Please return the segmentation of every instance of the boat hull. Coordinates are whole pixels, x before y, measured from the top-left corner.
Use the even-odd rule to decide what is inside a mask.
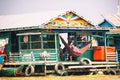
[[[14,67],[6,68],[2,68],[2,70],[0,70],[0,76],[17,76],[22,74],[22,72],[23,66],[19,66],[21,67],[12,68]]]

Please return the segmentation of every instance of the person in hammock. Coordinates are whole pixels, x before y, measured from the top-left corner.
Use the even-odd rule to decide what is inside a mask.
[[[79,54],[80,52],[79,48],[76,48],[78,47],[74,44],[76,43],[72,43],[70,46],[73,51],[74,52]]]
[[[73,41],[72,41],[70,45],[70,47],[74,53],[80,54],[80,50],[79,49],[75,44]],[[69,57],[71,62],[73,60],[73,56],[71,55]]]
[[[72,42],[69,46],[68,43],[66,43],[64,39],[60,36],[60,38],[62,42],[65,46],[70,56],[74,57],[78,57],[82,54],[89,48],[90,48],[91,42],[90,40],[86,45],[85,44],[82,48],[78,48],[75,46],[73,40]]]

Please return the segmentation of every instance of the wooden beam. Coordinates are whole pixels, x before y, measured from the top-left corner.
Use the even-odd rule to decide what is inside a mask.
[[[67,68],[71,69],[82,68],[80,69],[85,68],[100,68],[113,67],[117,67],[117,65],[86,65],[84,66],[70,66]]]

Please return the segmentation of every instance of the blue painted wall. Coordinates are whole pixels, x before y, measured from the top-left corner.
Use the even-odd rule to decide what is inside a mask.
[[[99,24],[97,24],[101,27],[111,27],[109,28],[115,27],[111,25],[108,21],[104,20],[105,21]]]

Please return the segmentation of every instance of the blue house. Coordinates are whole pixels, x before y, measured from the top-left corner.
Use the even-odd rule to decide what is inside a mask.
[[[120,15],[116,14],[105,14],[107,15],[102,15],[104,19],[104,21],[97,25],[104,28],[120,28]]]
[[[110,32],[106,34],[110,37],[112,37],[110,38],[109,39],[107,42],[108,44],[106,45],[110,45],[111,42],[116,48],[118,52],[118,59],[120,62],[120,15],[118,14],[109,14],[105,15],[102,15],[104,19],[104,21],[97,25],[103,28],[110,28]],[[110,36],[114,35],[114,37],[113,37]]]

